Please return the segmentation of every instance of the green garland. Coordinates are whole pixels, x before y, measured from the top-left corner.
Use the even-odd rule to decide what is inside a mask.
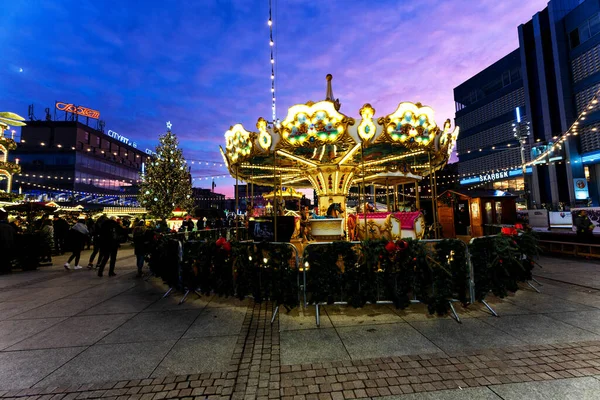
[[[448,313],[450,299],[455,298],[467,305],[469,275],[467,255],[464,245],[458,240],[444,240],[434,245],[423,241],[409,239],[395,242],[380,240],[365,241],[359,245],[343,241],[309,247],[305,249],[304,259],[307,263],[307,291],[310,303],[328,303],[345,300],[353,307],[360,307],[378,300],[391,300],[398,309],[407,307],[413,297],[428,305],[429,312],[441,315]],[[241,299],[250,295],[258,302],[269,299],[290,309],[298,304],[298,273],[290,264],[293,259],[291,246],[269,243],[256,244],[236,242],[218,245],[211,241],[191,241],[185,244],[181,276],[177,273],[176,249],[166,236],[159,236],[150,258],[150,268],[171,286],[177,286],[181,277],[185,286],[190,286],[190,279],[202,292],[228,296],[234,294]],[[475,300],[483,300],[490,291],[501,298],[518,289],[518,283],[530,279],[535,257],[540,253],[536,237],[532,232],[524,232],[517,235],[501,235],[479,238],[469,245],[476,286]]]
[[[309,263],[307,288],[310,294],[310,303],[323,302],[332,303],[336,301],[347,300],[349,305],[358,308],[381,299],[392,301],[397,308],[406,308],[413,297],[428,305],[430,313],[445,314],[449,308],[449,299],[457,297],[466,303],[466,297],[468,289],[468,270],[466,266],[466,254],[463,245],[457,241],[444,241],[436,253],[429,251],[425,242],[411,239],[394,243],[383,240],[372,240],[363,242],[359,247],[346,242],[340,242],[308,248],[304,257]],[[443,265],[449,263],[445,255],[453,251],[453,258],[448,268]],[[340,256],[343,261],[343,273],[339,261]],[[463,291],[454,296],[455,291]],[[443,259],[443,263],[438,260]]]
[[[359,245],[354,246],[347,249],[347,253],[342,255],[344,262],[344,271],[342,275],[344,296],[349,304],[356,308],[362,307],[368,302],[375,303],[377,300],[377,271],[382,251],[384,251],[385,242],[381,241],[367,241]]]
[[[292,250],[290,246],[271,243],[236,243],[232,249],[234,261],[233,263],[236,280],[236,296],[241,299],[249,295],[253,296],[254,300],[259,303],[267,299],[283,305],[289,310],[299,304],[297,270],[291,267],[292,255]]]
[[[445,195],[439,196],[437,200],[439,204],[441,204],[447,207],[453,207],[454,204],[457,204],[460,199],[459,198],[456,194],[451,192],[447,192]]]
[[[410,268],[409,261],[413,258],[405,248],[390,252],[386,249],[387,256],[382,258],[381,267],[382,271],[378,276],[378,284],[381,289],[383,299],[387,299],[393,302],[396,308],[403,309],[410,305],[410,297],[412,281],[412,275],[413,269]],[[401,243],[404,247],[404,242]]]
[[[475,278],[475,296],[477,300],[483,300],[490,291],[495,295],[502,298],[510,292],[517,292],[519,283],[532,279],[531,271],[534,265],[533,258],[539,254],[539,248],[537,244],[537,238],[533,232],[523,232],[518,235],[501,235],[479,238],[473,241],[469,246]]]
[[[260,269],[257,261],[259,257],[258,251],[253,244],[242,244],[238,243],[233,246],[232,250],[234,261],[234,272],[236,284],[236,296],[241,300],[247,296],[251,295],[260,302],[262,298],[260,290],[259,279]]]
[[[469,280],[469,273],[466,255],[466,247],[460,240],[452,239],[446,239],[436,244],[435,249],[435,258],[438,268],[434,268],[433,273],[433,279],[434,295],[431,302],[428,307],[431,314],[445,315],[449,309],[449,300],[456,297],[463,305],[467,305],[467,299]]]
[[[341,270],[338,264],[338,259],[341,254],[345,266],[351,266],[357,263],[357,256],[353,249],[353,244],[348,242],[340,241],[327,245],[318,245],[306,248],[304,254],[304,260],[308,262],[307,279],[307,289],[310,303],[324,303],[331,304],[342,297],[342,285]]]

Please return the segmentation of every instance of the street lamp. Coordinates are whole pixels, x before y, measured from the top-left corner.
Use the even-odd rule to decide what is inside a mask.
[[[525,196],[526,196],[526,204],[529,209],[528,192],[528,188],[526,174],[526,158],[525,153],[526,149],[525,145],[527,140],[530,135],[530,122],[524,122],[521,117],[520,108],[516,106],[515,114],[516,112],[516,123],[512,124],[513,128],[514,136],[519,142],[521,157],[521,164],[523,180]]]

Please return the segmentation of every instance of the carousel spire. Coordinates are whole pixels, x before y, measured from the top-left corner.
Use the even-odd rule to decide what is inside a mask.
[[[327,81],[326,98],[325,100],[333,102],[336,110],[339,111],[341,104],[339,101],[339,99],[335,99],[333,95],[332,85],[331,80],[332,82],[332,76],[331,74],[327,74],[326,79]]]

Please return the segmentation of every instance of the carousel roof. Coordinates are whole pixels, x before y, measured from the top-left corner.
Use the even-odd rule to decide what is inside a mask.
[[[435,123],[433,109],[418,103],[402,102],[391,113],[375,118],[376,111],[368,102],[359,111],[361,119],[357,120],[341,113],[339,100],[334,100],[331,85],[331,75],[327,75],[327,100],[295,105],[289,108],[285,119],[279,123],[269,123],[263,118],[258,119],[255,131],[248,131],[240,124],[233,125],[225,134],[226,144],[221,153],[232,175],[244,181],[269,186],[280,184],[285,187],[312,187],[321,192],[327,192],[326,185],[332,185],[331,171],[338,171],[333,187],[346,190],[356,178],[391,173],[390,177],[417,179],[445,166],[452,151],[459,131],[458,127],[452,129],[449,118],[441,127]],[[318,175],[328,168],[323,176]]]

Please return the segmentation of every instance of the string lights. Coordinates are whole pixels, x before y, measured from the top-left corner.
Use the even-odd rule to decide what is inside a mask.
[[[269,17],[268,21],[269,33],[270,56],[271,78],[271,84],[272,106],[272,122],[274,126],[278,122],[276,116],[276,111],[275,80],[275,69],[276,71],[275,62],[275,45],[273,37],[273,17],[272,0],[269,0]]]
[[[598,98],[600,94],[600,88],[594,95],[586,106],[566,132],[561,135],[560,138],[556,137],[556,142],[552,146],[548,146],[546,150],[534,159],[524,164],[526,166],[537,164],[546,158],[553,152],[558,149],[562,149],[562,145],[571,135],[576,136],[579,134],[579,129],[582,124],[582,121],[586,120],[588,114],[598,106]]]

